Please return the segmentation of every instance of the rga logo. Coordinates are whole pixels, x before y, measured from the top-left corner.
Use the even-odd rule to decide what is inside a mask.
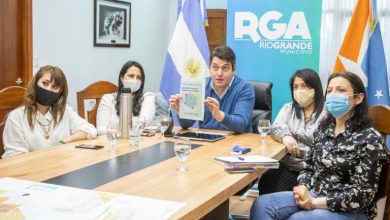
[[[255,43],[259,42],[259,47],[263,49],[278,50],[284,54],[312,54],[312,40],[311,36],[304,13],[300,11],[292,13],[291,17],[288,23],[277,22],[284,16],[280,11],[268,11],[258,19],[254,13],[250,12],[235,12],[235,29],[234,36],[235,40],[251,40]]]

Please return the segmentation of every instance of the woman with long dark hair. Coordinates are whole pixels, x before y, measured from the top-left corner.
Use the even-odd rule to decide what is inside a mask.
[[[331,74],[328,82],[325,105],[329,115],[321,123],[319,127],[315,132],[313,145],[304,158],[304,167],[299,176],[297,186],[291,191],[280,192],[263,195],[257,198],[251,208],[251,219],[267,220],[272,219],[307,220],[318,219],[330,219],[334,220],[345,219],[357,220],[364,219],[372,219],[376,216],[375,195],[378,189],[378,183],[382,167],[386,163],[387,159],[384,149],[384,141],[379,132],[372,128],[367,117],[368,108],[366,100],[366,94],[364,86],[360,78],[352,72]]]
[[[97,130],[99,135],[104,134],[106,130],[108,125],[119,125],[119,118],[120,96],[124,87],[130,89],[133,96],[133,116],[137,117],[141,117],[145,118],[146,125],[150,124],[154,116],[155,112],[155,94],[151,92],[146,92],[144,93],[145,75],[143,67],[138,62],[134,61],[127,61],[123,66],[119,74],[118,81],[118,88],[117,92],[111,94],[107,94],[103,96],[100,102],[97,113]]]
[[[66,78],[62,70],[57,67],[48,65],[40,68],[28,85],[26,94],[24,98],[24,102],[21,107],[15,109],[8,115],[3,134],[3,139],[5,152],[2,157],[4,158],[57,145],[84,139],[96,137],[96,130],[93,125],[83,119],[70,107],[66,104],[68,93],[68,87]]]
[[[261,176],[258,187],[260,195],[275,192],[292,190],[297,183],[297,178],[303,167],[303,157],[309,149],[313,139],[313,133],[317,128],[321,119],[325,116],[325,111],[323,111],[324,101],[323,91],[320,79],[317,73],[311,69],[301,69],[296,71],[290,79],[290,86],[292,102],[285,104],[279,112],[272,126],[271,133],[271,137],[275,140],[286,145],[289,154],[280,160],[280,169],[271,169],[267,171]]]

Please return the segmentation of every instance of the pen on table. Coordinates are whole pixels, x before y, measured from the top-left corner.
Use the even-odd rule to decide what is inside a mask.
[[[236,157],[240,160],[243,161],[246,160],[242,157]]]

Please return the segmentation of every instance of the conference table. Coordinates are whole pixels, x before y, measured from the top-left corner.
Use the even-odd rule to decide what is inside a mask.
[[[166,200],[183,203],[184,207],[169,218],[174,219],[224,219],[228,214],[230,197],[251,183],[263,173],[266,169],[261,169],[256,172],[248,173],[230,174],[224,171],[224,167],[213,159],[219,156],[228,156],[234,145],[249,147],[253,150],[247,155],[261,155],[277,159],[282,158],[287,152],[285,147],[268,136],[264,145],[260,141],[260,134],[241,134],[229,135],[224,139],[214,142],[191,141],[193,148],[188,158],[184,163],[188,170],[184,172],[175,171],[179,166],[179,161],[174,155],[173,149],[174,139],[170,138],[161,139],[159,134],[153,137],[141,137],[140,147],[131,147],[128,139],[120,139],[118,143],[118,151],[111,154],[107,150],[111,144],[102,135],[95,139],[82,141],[56,146],[10,158],[0,160],[0,177],[10,177],[25,180],[51,183],[86,189]],[[95,150],[75,148],[75,146],[83,143],[105,145],[103,149]]]

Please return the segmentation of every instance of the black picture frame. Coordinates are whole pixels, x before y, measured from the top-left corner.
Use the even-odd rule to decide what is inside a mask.
[[[122,1],[112,0],[94,0],[94,46],[99,47],[130,47],[131,27],[131,3]]]

